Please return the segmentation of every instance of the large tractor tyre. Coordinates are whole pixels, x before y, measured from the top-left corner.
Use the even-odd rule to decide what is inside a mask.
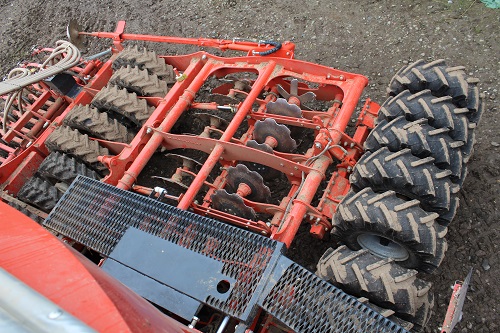
[[[377,192],[383,192],[391,190],[410,199],[417,199],[423,209],[429,212],[435,212],[439,214],[437,221],[442,225],[447,226],[453,218],[458,207],[458,201],[457,192],[461,189],[458,185],[451,182],[450,177],[451,171],[438,169],[434,164],[434,159],[430,157],[421,159],[412,155],[410,149],[404,149],[398,152],[391,152],[386,146],[374,152],[366,152],[357,163],[350,178],[352,189],[357,192],[368,187]]]
[[[24,202],[36,207],[45,212],[48,213],[52,210],[58,201],[62,196],[62,192],[60,191],[49,182],[43,179],[34,176],[28,180],[18,192],[18,199]]]
[[[478,96],[478,89],[469,89],[469,85],[464,71],[464,67],[447,67],[445,61],[441,59],[426,64],[423,60],[419,60],[400,69],[392,79],[389,85],[389,94],[395,96],[405,90],[408,90],[413,93],[428,89],[436,96],[451,96],[454,104],[462,108],[468,107],[468,100],[473,105]]]
[[[115,71],[109,81],[112,84],[129,91],[135,93],[139,96],[154,97],[164,97],[168,90],[166,82],[159,80],[156,75],[150,75],[146,69],[142,70],[137,67],[131,67],[130,65],[126,67],[122,67]]]
[[[54,152],[58,151],[69,155],[84,163],[102,176],[108,173],[107,167],[98,160],[98,156],[110,155],[108,149],[100,146],[98,142],[92,140],[85,134],[81,134],[78,130],[74,130],[67,126],[63,125],[57,128],[50,134],[45,143],[46,147],[50,152]]]
[[[146,100],[142,99],[139,99],[135,93],[129,93],[126,89],[122,89],[116,86],[112,85],[104,88],[95,95],[91,103],[97,109],[102,112],[108,112],[112,116],[125,117],[125,123],[132,123],[138,127],[142,126],[154,111],[154,107],[148,106]]]
[[[69,112],[63,121],[63,124],[72,128],[77,129],[82,133],[88,134],[89,136],[104,140],[117,142],[128,143],[132,141],[134,137],[133,133],[115,119],[111,119],[106,112],[100,112],[95,108],[88,105],[77,105]]]
[[[366,297],[372,303],[383,308],[393,310],[396,316],[406,321],[413,323],[416,332],[425,326],[431,315],[434,303],[433,295],[430,291],[431,284],[417,278],[417,271],[405,268],[390,259],[383,259],[373,255],[367,250],[352,251],[344,245],[334,250],[329,248],[318,262],[317,269],[317,275],[339,287],[348,293],[357,297]]]
[[[122,67],[137,67],[142,70],[147,70],[149,74],[157,75],[157,77],[163,80],[168,84],[172,84],[176,82],[175,73],[172,66],[165,63],[164,59],[158,57],[155,52],[144,49],[139,50],[138,46],[124,48],[113,62],[112,66],[113,70],[117,70]]]
[[[436,223],[437,213],[429,213],[420,208],[418,200],[407,201],[398,197],[394,191],[389,191],[382,193],[376,193],[370,188],[366,188],[356,193],[350,190],[338,207],[332,223],[333,227],[332,232],[333,237],[353,250],[367,249],[373,254],[383,258],[392,259],[403,267],[416,269],[428,273],[434,272],[443,260],[447,246],[445,238],[448,229]]]
[[[65,154],[56,151],[49,154],[40,165],[37,172],[43,178],[55,185],[62,182],[69,186],[79,174],[93,179],[100,180],[101,178],[96,172],[88,168],[85,164],[81,163],[74,158]]]
[[[468,139],[468,120],[464,113],[469,111],[465,108],[457,108],[451,101],[451,97],[436,97],[431,94],[430,90],[426,90],[413,94],[409,90],[404,90],[396,96],[391,97],[384,102],[379,111],[378,120],[384,120],[391,121],[398,117],[403,116],[409,121],[413,121],[421,119],[428,119],[428,124],[435,128],[446,128],[450,130],[449,134],[454,140],[466,143]]]
[[[405,148],[409,148],[414,156],[422,158],[430,156],[434,158],[434,164],[441,169],[446,169],[451,171],[450,179],[456,183],[461,182],[463,158],[461,149],[465,144],[461,141],[454,141],[448,134],[449,129],[443,128],[437,129],[429,125],[427,119],[421,119],[411,122],[407,121],[402,115],[391,121],[383,120],[374,128],[366,140],[364,146],[366,150],[373,152],[382,147],[387,147],[390,151],[395,152],[399,151]]]

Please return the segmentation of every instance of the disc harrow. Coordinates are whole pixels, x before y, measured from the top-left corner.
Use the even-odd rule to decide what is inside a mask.
[[[431,283],[415,278],[418,272],[432,273],[442,262],[447,246],[445,236],[458,207],[459,192],[467,172],[467,164],[473,151],[474,132],[485,108],[476,78],[467,78],[462,67],[449,67],[441,60],[429,63],[418,61],[400,70],[392,80],[389,89],[391,97],[381,106],[367,98],[358,115],[354,115],[369,79],[363,76],[293,59],[294,44],[290,42],[196,39],[129,34],[124,32],[126,22],[119,22],[116,32],[83,32],[75,21],[68,28],[68,34],[75,44],[84,45],[86,37],[110,38],[114,42],[110,50],[81,61],[67,73],[63,71],[2,98],[4,106],[0,147],[0,181],[3,201],[44,219],[78,175],[86,175],[118,188],[166,201],[171,205],[265,236],[291,247],[302,224],[308,225],[312,238],[325,239],[331,233],[335,241],[319,262],[318,275],[354,295],[367,298],[374,307],[423,328],[429,319],[433,303]],[[248,53],[237,57],[221,57],[202,51],[187,55],[163,56],[144,48],[121,45],[126,41],[190,44]],[[18,73],[36,72],[44,66],[29,63],[9,76],[13,81]],[[217,245],[218,239],[207,237],[206,251]],[[189,244],[190,231],[163,230],[185,236]],[[274,322],[269,314],[253,323]],[[54,49],[37,49],[34,54],[45,55]],[[398,290],[388,290],[390,284],[397,284]],[[208,325],[193,323],[198,329]],[[62,57],[72,55],[68,48]],[[400,298],[409,304],[398,304]]]

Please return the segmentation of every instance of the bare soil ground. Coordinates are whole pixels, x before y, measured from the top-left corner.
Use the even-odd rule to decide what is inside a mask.
[[[0,74],[4,74],[19,61],[25,59],[33,45],[51,46],[59,39],[65,39],[65,27],[69,18],[76,18],[87,31],[112,31],[117,20],[127,19],[127,32],[169,35],[186,37],[257,38],[294,41],[297,45],[296,58],[366,75],[371,80],[365,95],[381,103],[386,99],[385,90],[392,76],[403,65],[421,58],[428,60],[445,58],[451,66],[464,65],[468,74],[481,79],[480,90],[486,94],[486,110],[476,136],[475,154],[469,163],[469,173],[461,195],[460,208],[448,234],[449,247],[446,258],[438,272],[425,278],[433,282],[436,296],[435,313],[427,328],[427,332],[437,332],[445,313],[453,282],[464,278],[471,267],[475,269],[471,288],[465,307],[464,319],[456,332],[500,332],[500,318],[498,311],[500,266],[498,245],[500,185],[500,131],[498,127],[499,108],[500,44],[500,10],[489,9],[477,0],[402,0],[398,1],[380,0],[351,1],[347,0],[313,1],[249,1],[245,0],[167,1],[68,1],[0,0],[0,13],[3,23],[0,27]],[[293,251],[298,254],[302,263],[312,269],[319,254],[309,249],[311,243],[307,240],[295,242]],[[86,55],[103,50],[109,44],[105,41],[89,42]],[[186,52],[189,48],[167,48],[163,46],[156,49],[163,53]],[[324,248],[329,245],[324,243],[319,246]]]

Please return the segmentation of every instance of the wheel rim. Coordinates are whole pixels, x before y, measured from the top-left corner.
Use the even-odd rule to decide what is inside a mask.
[[[391,258],[397,261],[403,261],[409,259],[409,253],[406,248],[397,242],[388,238],[372,233],[364,233],[357,236],[358,243],[362,248],[366,249],[375,255],[385,258]]]

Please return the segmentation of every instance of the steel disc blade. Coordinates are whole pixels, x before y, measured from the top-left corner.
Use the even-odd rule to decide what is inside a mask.
[[[284,125],[279,124],[273,119],[268,118],[263,121],[257,121],[255,124],[255,128],[253,134],[253,138],[259,143],[264,143],[267,137],[272,137],[277,140],[278,145],[274,148],[278,151],[287,153],[291,152],[296,149],[297,145],[295,141],[290,134],[290,129]]]
[[[249,170],[257,172],[262,176],[264,180],[268,181],[273,179],[279,177],[281,172],[277,170],[262,164],[253,162],[243,162],[248,168]],[[246,146],[272,154],[274,154],[273,149],[269,146],[265,144],[260,144],[253,140],[249,140],[246,144]]]
[[[82,31],[80,26],[76,20],[75,19],[71,19],[67,27],[67,35],[70,40],[70,42],[76,46],[79,50],[85,46],[85,38],[84,36],[79,34],[80,31]]]
[[[252,208],[245,205],[242,198],[236,194],[229,194],[224,190],[218,190],[213,194],[211,195],[212,205],[213,208],[220,211],[236,216],[251,220],[256,220],[256,213]]]
[[[264,184],[262,176],[257,172],[249,170],[244,164],[239,164],[235,167],[229,167],[227,171],[227,183],[226,188],[229,193],[236,193],[239,185],[243,183],[250,187],[251,193],[245,198],[252,201],[261,202],[267,202],[270,197],[270,189]]]
[[[294,104],[289,104],[286,100],[282,98],[278,98],[275,102],[269,102],[267,105],[267,113],[285,116],[297,118],[302,118],[302,112],[299,106],[298,106]]]

